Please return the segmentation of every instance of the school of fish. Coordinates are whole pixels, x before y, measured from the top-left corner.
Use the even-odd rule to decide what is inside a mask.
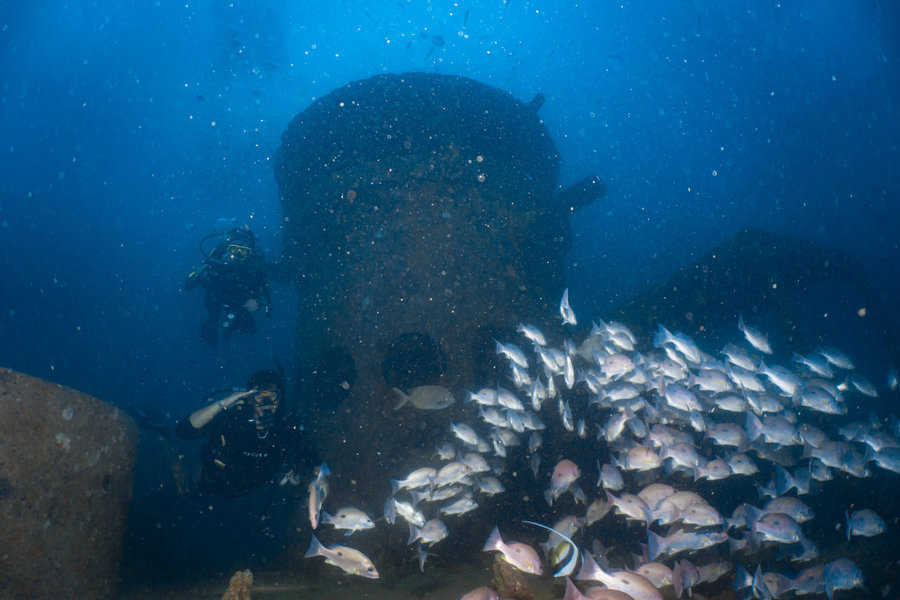
[[[789,364],[770,364],[775,353],[766,336],[739,316],[735,338],[716,355],[707,354],[688,336],[659,326],[648,349],[639,349],[638,339],[624,323],[597,321],[580,345],[567,337],[558,348],[534,325],[518,324],[519,340],[496,342],[496,352],[508,366],[508,381],[466,394],[470,422],[449,422],[446,434],[436,446],[433,462],[391,479],[392,495],[384,502],[384,519],[390,526],[405,520],[423,570],[430,548],[467,523],[461,516],[477,509],[489,497],[504,493],[505,460],[515,451],[526,454],[535,480],[547,482],[544,500],[550,509],[569,493],[580,514],[567,515],[551,525],[523,522],[550,532],[540,551],[527,544],[504,539],[496,526],[486,537],[483,551],[498,552],[509,565],[525,573],[566,578],[565,600],[592,598],[661,600],[663,591],[676,597],[690,596],[693,586],[731,576],[739,596],[769,599],[822,595],[864,586],[865,578],[859,567],[846,558],[821,561],[815,541],[805,534],[804,524],[816,517],[802,499],[806,494],[828,493],[828,482],[839,472],[853,478],[868,478],[876,468],[900,475],[900,421],[847,421],[849,395],[877,397],[877,388],[857,371],[850,357],[838,349],[824,347],[793,355]],[[646,528],[646,543],[634,548],[631,568],[610,566],[600,539],[590,550],[576,546],[574,538],[604,518],[636,522]],[[324,511],[329,469],[322,464],[309,486],[309,518],[313,530],[325,524],[350,533],[375,527],[375,521],[358,508],[344,507],[331,514]],[[738,477],[753,478],[760,497],[740,505],[728,516],[721,515],[713,498],[705,498],[688,488],[696,480],[720,481]],[[560,430],[594,442],[598,456],[589,463],[562,458],[550,468],[542,468],[543,435]],[[349,574],[378,579],[376,567],[362,552],[343,546],[324,547],[313,535],[307,557],[318,556]],[[400,401],[395,410],[442,410],[456,403],[451,390],[435,385],[395,392]],[[883,535],[889,528],[879,515],[867,508],[846,507],[846,538]],[[760,554],[774,547],[789,576],[761,566]],[[563,325],[573,329],[578,323],[566,290],[558,309]],[[498,599],[497,591],[484,586],[465,594],[460,600]],[[569,577],[594,584],[582,592]],[[573,392],[579,385],[588,390],[587,402]],[[595,470],[598,482],[593,486],[585,475]]]

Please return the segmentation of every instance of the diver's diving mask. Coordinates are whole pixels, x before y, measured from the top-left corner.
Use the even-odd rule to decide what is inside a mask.
[[[224,258],[225,262],[239,261],[243,261],[248,259],[252,253],[252,249],[248,246],[236,243],[230,243],[225,247]]]
[[[252,424],[256,427],[257,435],[263,438],[267,436],[270,429],[275,425],[277,412],[280,399],[280,395],[277,391],[271,390],[262,390],[254,395],[252,404],[250,405],[252,412],[248,419],[248,423]]]

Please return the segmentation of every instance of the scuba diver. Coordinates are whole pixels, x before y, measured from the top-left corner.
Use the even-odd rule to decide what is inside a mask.
[[[227,337],[234,332],[254,333],[256,329],[253,313],[261,309],[271,316],[271,301],[266,274],[266,265],[261,255],[255,249],[255,237],[248,225],[228,231],[214,248],[204,252],[205,257],[201,265],[192,271],[187,278],[186,289],[190,290],[199,285],[205,289],[205,305],[209,316],[201,328],[201,336],[213,347],[218,345],[220,332]],[[205,241],[215,236],[206,236]]]
[[[176,481],[182,493],[236,497],[273,482],[289,463],[292,472],[306,466],[316,464],[316,454],[309,446],[308,440],[303,439],[302,428],[287,423],[284,396],[284,377],[282,371],[264,370],[256,373],[249,379],[246,390],[235,392],[191,413],[176,424],[176,434],[183,439],[207,438],[203,453],[199,476],[183,477],[191,481]]]

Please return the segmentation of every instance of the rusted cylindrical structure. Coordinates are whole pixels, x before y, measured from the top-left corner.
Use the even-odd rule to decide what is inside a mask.
[[[537,113],[541,100],[523,103],[504,92],[463,77],[415,73],[400,75],[381,75],[347,84],[313,103],[289,124],[276,157],[275,170],[286,221],[285,263],[292,269],[300,296],[300,316],[297,328],[303,402],[324,401],[328,407],[345,395],[334,421],[319,411],[315,429],[327,438],[320,441],[333,456],[336,443],[353,449],[353,470],[382,473],[387,461],[403,459],[390,449],[433,441],[435,433],[427,427],[429,416],[403,411],[391,415],[394,400],[390,388],[441,383],[454,389],[484,383],[494,350],[493,338],[501,333],[507,339],[518,321],[543,320],[552,315],[563,287],[563,259],[570,242],[569,216],[580,194],[557,194],[558,153]],[[602,183],[594,179],[590,197],[600,194]],[[379,448],[380,456],[366,456],[366,449]]]

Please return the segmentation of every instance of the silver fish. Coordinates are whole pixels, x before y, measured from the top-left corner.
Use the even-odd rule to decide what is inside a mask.
[[[374,528],[375,525],[371,518],[364,512],[358,509],[351,507],[346,507],[338,510],[332,515],[325,511],[322,512],[322,523],[331,525],[338,529],[346,531],[346,535],[350,535],[358,531]]]
[[[435,454],[442,460],[452,460],[456,455],[456,449],[454,445],[449,442],[441,442],[436,446]]]
[[[500,493],[502,493],[506,490],[500,480],[493,476],[488,475],[477,478],[476,490],[488,496],[493,496]]]
[[[613,491],[618,491],[624,488],[624,481],[621,472],[613,464],[605,463],[600,468],[600,474],[597,486],[601,486],[605,489]]]
[[[853,535],[860,536],[871,537],[882,533],[887,529],[884,520],[874,511],[870,509],[862,509],[850,513],[846,511],[846,538],[849,540]]]
[[[660,324],[653,340],[654,346],[659,347],[670,346],[675,349],[691,363],[698,364],[702,363],[702,356],[700,350],[692,339],[681,333],[673,334]]]
[[[603,499],[597,497],[588,507],[585,518],[585,524],[589,526],[605,517],[609,513],[613,506]]]
[[[393,515],[399,515],[410,524],[418,526],[423,526],[426,520],[421,512],[415,509],[415,508],[411,503],[400,501],[395,498],[390,498],[388,502]]]
[[[476,433],[472,427],[464,423],[455,423],[451,422],[451,430],[458,439],[471,446],[479,446],[480,438]]]
[[[702,411],[703,408],[696,396],[685,387],[676,383],[665,385],[663,392],[666,403],[670,407],[687,412],[698,411]]]
[[[763,375],[787,397],[793,396],[797,391],[801,383],[799,378],[786,368],[778,366],[767,366],[763,361],[759,368],[759,373]]]
[[[655,560],[659,557],[671,557],[685,551],[694,551],[703,549],[728,541],[728,535],[723,532],[694,532],[682,530],[677,530],[664,537],[658,535],[648,529],[648,554],[651,560]]]
[[[474,500],[471,495],[467,494],[466,495],[451,503],[440,508],[438,513],[445,515],[460,515],[471,511],[478,507],[478,505]]]
[[[572,412],[568,401],[564,399],[560,396],[558,400],[558,409],[564,428],[570,432],[574,431],[574,422]]]
[[[570,305],[569,300],[568,288],[566,288],[563,293],[559,308],[562,319],[562,323],[574,326],[577,325],[577,320],[575,314]]]
[[[512,392],[502,387],[498,386],[497,391],[497,403],[503,407],[511,410],[522,411],[524,410],[524,406],[517,396]]]
[[[426,522],[420,528],[410,523],[410,535],[407,544],[410,545],[418,541],[425,545],[432,545],[446,538],[449,534],[447,527],[440,519],[433,519]]]
[[[640,521],[647,523],[650,521],[650,509],[644,501],[639,496],[627,493],[617,497],[608,491],[606,493],[608,503],[615,508],[617,513],[623,515],[629,519]]]
[[[514,364],[517,365],[523,369],[528,369],[529,363],[523,351],[519,347],[514,344],[504,344],[495,340],[496,348],[496,353],[505,357]]]
[[[443,466],[437,473],[433,481],[434,487],[440,487],[460,483],[469,475],[473,472],[472,466],[466,462],[460,461],[454,461]]]
[[[662,458],[651,449],[641,445],[636,444],[623,454],[614,460],[618,468],[628,471],[645,471],[657,468],[662,465]]]
[[[863,586],[864,580],[862,572],[853,562],[848,559],[843,558],[827,563],[824,568],[825,590],[828,600],[832,600],[833,595],[835,590],[845,590]]]
[[[346,573],[372,579],[378,579],[379,575],[371,560],[358,550],[349,547],[336,545],[329,548],[322,545],[313,534],[310,545],[304,556],[307,558],[320,556],[325,558],[326,564],[338,567]]]
[[[585,551],[582,555],[582,567],[577,576],[577,580],[587,580],[598,581],[611,589],[623,592],[635,600],[662,600],[663,597],[653,584],[641,575],[631,571],[606,571],[598,565],[591,554]]]
[[[437,472],[434,468],[424,467],[413,471],[405,478],[401,480],[395,479],[391,479],[392,491],[392,496],[402,489],[415,489],[433,485]]]
[[[526,573],[537,575],[541,575],[543,571],[540,559],[537,553],[532,547],[522,543],[517,542],[505,543],[502,539],[498,528],[495,526],[483,547],[482,551],[498,551],[506,562],[515,568]]]
[[[643,500],[651,511],[657,507],[660,503],[674,495],[676,491],[673,487],[667,484],[659,483],[653,483],[645,487],[638,492],[637,496]]]
[[[791,544],[799,542],[803,537],[800,527],[794,519],[788,515],[783,513],[768,513],[756,520],[751,524],[751,531],[762,541],[768,541]]]
[[[533,343],[541,346],[545,346],[547,342],[543,333],[536,327],[532,325],[519,323],[517,328],[517,332],[522,334],[527,339]]]
[[[327,476],[331,474],[327,464],[323,463],[315,470],[315,476],[308,486],[308,513],[309,521],[313,530],[317,528],[319,524],[320,514],[325,499],[328,493],[328,489]]]
[[[746,325],[741,315],[739,317],[738,329],[743,333],[746,340],[757,350],[766,354],[772,354],[772,350],[766,336],[756,329]]]
[[[732,344],[727,344],[720,353],[727,357],[728,362],[746,371],[754,371],[756,368],[756,364],[746,351]]]
[[[450,407],[455,403],[455,399],[450,390],[442,386],[436,385],[427,385],[415,387],[410,389],[408,394],[397,388],[392,389],[400,397],[400,401],[393,409],[397,410],[409,403],[421,410],[439,410]]]
[[[834,372],[827,361],[824,356],[816,354],[805,356],[795,353],[793,355],[793,361],[806,368],[809,372],[818,376],[830,379],[834,376]]]
[[[828,363],[839,368],[846,370],[852,370],[855,368],[853,363],[849,356],[843,352],[835,348],[829,348],[820,348],[816,351],[823,356],[824,356]]]

